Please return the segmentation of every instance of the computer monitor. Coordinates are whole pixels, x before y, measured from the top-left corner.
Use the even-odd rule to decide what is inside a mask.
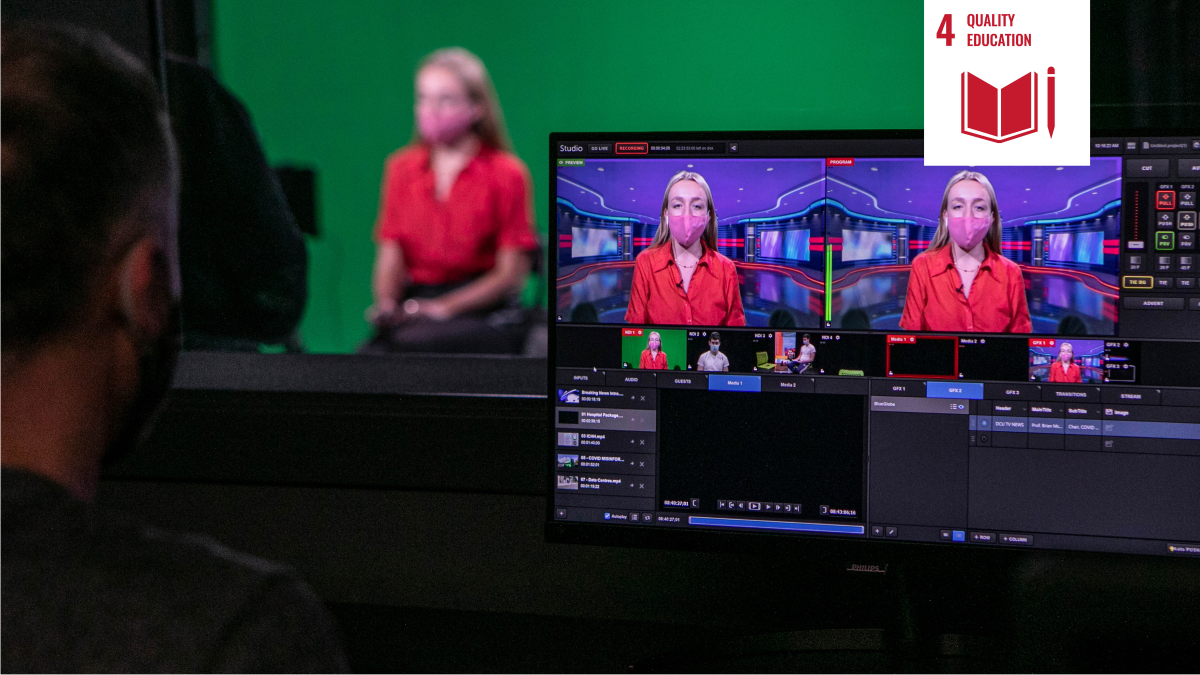
[[[556,221],[557,255],[551,255],[549,396],[551,476],[547,529],[557,536],[619,538],[624,531],[642,541],[684,530],[692,537],[787,537],[985,549],[1060,549],[1176,556],[1200,556],[1200,300],[1196,221],[1200,139],[1153,137],[1094,138],[1089,166],[925,166],[920,131],[744,133],[557,133],[550,136],[551,213]]]

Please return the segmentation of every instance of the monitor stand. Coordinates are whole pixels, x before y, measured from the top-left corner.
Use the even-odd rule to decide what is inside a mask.
[[[845,572],[841,578],[826,581],[845,586],[848,602],[862,602],[862,586],[867,586],[872,610],[852,613],[873,616],[876,625],[852,628],[821,628],[736,635],[715,639],[708,637],[701,643],[639,660],[628,667],[631,673],[682,672],[834,672],[967,671],[1004,668],[996,639],[976,635],[942,632],[950,625],[940,620],[923,620],[932,613],[940,613],[937,606],[955,596],[959,599],[974,597],[966,587],[978,579],[955,579],[945,570],[924,569],[919,583],[911,583],[902,564],[889,566],[884,573]],[[928,593],[932,576],[941,577],[942,593]],[[923,611],[914,611],[914,588],[925,589],[919,594]],[[861,578],[865,573],[877,578]]]

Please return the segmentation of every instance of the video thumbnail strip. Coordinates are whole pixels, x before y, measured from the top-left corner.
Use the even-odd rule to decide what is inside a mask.
[[[751,374],[772,377],[819,376],[872,377],[942,380],[971,379],[998,381],[1097,384],[1110,383],[1139,384],[1141,354],[1140,341],[1090,338],[899,334],[793,330],[771,331],[742,328],[695,328],[559,326],[555,360],[559,367],[604,369],[609,387],[656,386],[652,378],[655,373]],[[628,406],[634,403],[617,401],[611,405]],[[563,392],[573,391],[565,383]]]

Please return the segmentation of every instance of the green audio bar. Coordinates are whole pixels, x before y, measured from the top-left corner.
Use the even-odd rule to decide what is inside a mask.
[[[829,242],[828,233],[826,233],[825,242],[825,276],[824,283],[825,287],[824,300],[824,316],[827,323],[831,321],[832,293],[832,248]]]

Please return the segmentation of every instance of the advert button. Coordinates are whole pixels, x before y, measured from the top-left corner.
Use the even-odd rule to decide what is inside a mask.
[[[649,153],[649,144],[644,142],[617,142],[615,145],[615,153],[618,155],[643,155]]]
[[[1159,297],[1128,297],[1123,299],[1123,305],[1125,309],[1144,310],[1180,310],[1184,309],[1184,303],[1183,298]]]

